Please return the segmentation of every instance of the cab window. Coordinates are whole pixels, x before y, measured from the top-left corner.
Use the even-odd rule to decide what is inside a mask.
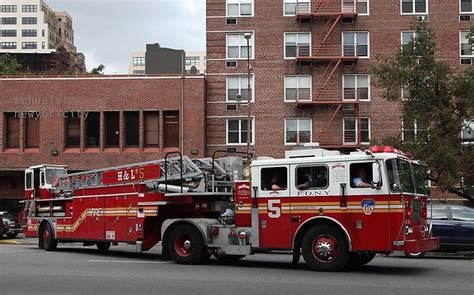
[[[368,162],[370,163],[363,163],[351,164],[350,167],[350,173],[351,185],[350,183],[351,188],[369,188],[371,187],[371,183],[373,179],[372,172],[372,168],[373,162]]]
[[[265,168],[261,169],[261,189],[264,191],[271,191],[286,190],[288,186],[288,172],[286,167],[277,167],[273,168]]]
[[[311,166],[307,167],[297,167],[296,172],[296,188],[299,190],[306,190],[323,189],[328,187],[328,168],[325,166]]]
[[[33,177],[32,172],[28,172],[27,174],[26,172],[25,179],[25,188],[28,189],[28,190],[33,189],[32,181]]]

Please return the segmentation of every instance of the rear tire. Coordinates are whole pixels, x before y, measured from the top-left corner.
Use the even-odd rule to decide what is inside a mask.
[[[343,233],[334,227],[326,225],[316,225],[306,233],[302,241],[302,254],[306,263],[312,270],[319,271],[340,271],[348,265],[349,259],[349,254],[348,243]]]
[[[375,258],[376,254],[374,253],[368,253],[364,252],[364,253],[363,253],[354,252],[350,253],[349,265],[353,267],[361,267],[369,263]]]
[[[7,238],[12,239],[16,238],[18,235],[18,233],[14,232],[16,233],[11,233],[7,234]]]
[[[169,252],[171,257],[176,263],[181,264],[198,264],[204,262],[209,255],[204,246],[203,240],[200,232],[193,226],[189,224],[182,224],[173,229],[167,241],[168,245]]]
[[[53,251],[57,249],[57,247],[58,241],[54,238],[54,234],[52,228],[48,222],[44,228],[44,229],[41,236],[42,242],[42,248],[47,251]]]
[[[100,251],[98,252],[104,252],[108,251],[111,245],[111,243],[109,242],[98,242],[96,245],[98,250]]]
[[[423,258],[425,256],[426,252],[412,253],[408,253],[406,252],[404,253],[407,258],[417,259],[418,258]]]

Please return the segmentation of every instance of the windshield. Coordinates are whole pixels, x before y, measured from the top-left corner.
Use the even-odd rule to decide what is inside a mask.
[[[398,193],[402,191],[406,193],[414,193],[415,191],[413,181],[411,168],[410,163],[404,160],[396,159],[391,159],[386,162],[389,181],[390,187],[391,192]]]
[[[63,176],[66,175],[66,170],[61,168],[47,168],[45,172],[46,182],[48,184],[53,184],[57,179],[58,178]]]
[[[415,180],[417,194],[421,194],[426,195],[427,193],[427,188],[426,190],[427,184],[427,180],[425,176],[426,174],[426,167],[418,164],[413,164]]]

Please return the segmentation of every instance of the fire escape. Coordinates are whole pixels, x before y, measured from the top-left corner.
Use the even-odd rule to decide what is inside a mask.
[[[315,139],[322,147],[331,148],[359,148],[361,144],[361,129],[360,94],[356,87],[342,89],[342,82],[335,83],[334,75],[345,67],[352,67],[357,63],[359,56],[357,44],[346,44],[338,37],[339,42],[335,44],[330,44],[336,28],[340,23],[354,23],[357,18],[357,0],[297,0],[296,11],[296,19],[301,24],[317,24],[317,30],[322,39],[316,44],[297,44],[296,53],[296,62],[302,67],[310,67],[317,66],[325,70],[319,75],[318,87],[313,92],[312,96],[303,97],[297,94],[296,104],[298,108],[312,111],[324,109],[329,111],[330,117],[321,131]],[[342,140],[327,139],[327,135],[338,114],[343,111],[350,111],[357,120],[358,125],[356,134],[345,131]]]

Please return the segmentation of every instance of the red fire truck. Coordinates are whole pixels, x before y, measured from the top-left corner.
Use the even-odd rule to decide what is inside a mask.
[[[177,154],[168,154],[165,159],[78,173],[68,174],[66,166],[43,165],[27,168],[25,176],[26,197],[24,219],[27,236],[39,238],[39,247],[49,251],[56,249],[58,243],[82,242],[86,245],[96,245],[100,251],[107,251],[111,245],[122,243],[136,245],[137,252],[147,251],[159,243],[163,248],[162,257],[183,264],[200,264],[213,255],[219,259],[239,259],[247,255],[274,250],[288,250],[293,252],[293,263],[298,263],[302,254],[307,265],[314,270],[337,271],[349,266],[359,266],[370,262],[377,253],[387,253],[397,250],[413,253],[435,250],[439,247],[439,240],[431,236],[427,218],[428,200],[425,184],[425,165],[390,147],[374,147],[370,150],[354,152],[347,155],[322,149],[288,151],[284,159],[260,158],[243,168],[247,157],[233,157],[193,159]]]

